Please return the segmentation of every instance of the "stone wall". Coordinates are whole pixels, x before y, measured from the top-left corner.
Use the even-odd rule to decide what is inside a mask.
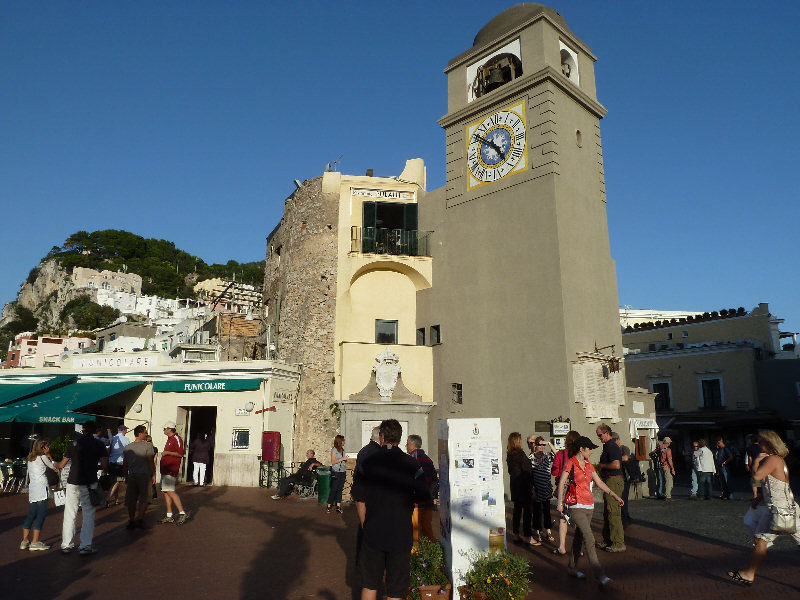
[[[338,418],[332,414],[330,407],[334,399],[335,306],[337,266],[338,194],[322,194],[322,177],[306,181],[285,202],[284,213],[280,223],[268,238],[264,286],[265,320],[262,338],[265,354],[269,356],[269,344],[275,344],[274,358],[302,364],[294,437],[294,455],[301,458],[307,449],[314,448],[321,461],[327,464],[328,452],[339,429]]]

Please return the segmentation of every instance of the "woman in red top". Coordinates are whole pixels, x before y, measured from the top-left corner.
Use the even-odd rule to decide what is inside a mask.
[[[596,554],[594,537],[590,527],[594,504],[594,498],[592,492],[592,482],[619,502],[620,506],[624,505],[623,500],[611,490],[599,477],[590,461],[592,450],[598,447],[588,437],[580,436],[569,450],[570,460],[559,478],[557,511],[565,515],[564,499],[567,482],[571,474],[575,483],[577,502],[569,510],[569,516],[575,524],[576,528],[569,560],[569,574],[577,578],[583,578],[584,574],[577,569],[582,543],[596,579],[602,587],[613,581],[606,576]]]

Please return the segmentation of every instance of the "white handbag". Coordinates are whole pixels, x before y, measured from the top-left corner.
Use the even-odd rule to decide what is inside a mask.
[[[54,491],[54,501],[56,506],[64,506],[66,502],[66,490],[62,489]]]

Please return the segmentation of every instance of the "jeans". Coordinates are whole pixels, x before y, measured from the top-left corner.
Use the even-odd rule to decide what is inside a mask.
[[[75,534],[78,508],[79,504],[83,513],[80,531],[80,549],[92,547],[93,532],[94,534],[95,507],[90,503],[89,486],[72,484],[68,483],[66,489],[66,499],[63,523],[61,549],[74,547],[73,540]],[[96,488],[98,483],[94,483],[91,487]]]
[[[702,497],[708,500],[711,498],[712,488],[711,480],[712,476],[712,472],[701,472],[703,471],[697,473],[698,483],[698,488],[697,493],[698,497]]]
[[[333,471],[331,475],[330,493],[328,501],[329,506],[341,504],[342,499],[342,494],[345,481],[346,473]]]
[[[605,575],[603,569],[599,562],[595,547],[595,542],[591,527],[591,522],[593,510],[574,508],[569,508],[569,515],[576,527],[572,548],[569,554],[569,570],[574,573],[577,569],[582,544],[593,572],[595,579],[599,582]]]
[[[664,486],[663,473],[661,467],[654,467],[655,483],[655,493],[657,497],[663,497],[663,490]]]
[[[608,494],[603,493],[604,505],[604,515],[603,540],[606,545],[621,546],[625,546],[624,532],[622,524],[621,512],[621,508],[616,500]],[[621,496],[624,488],[624,480],[622,476],[610,476],[605,481],[606,484],[616,495]]]
[[[41,531],[48,506],[48,499],[29,503],[29,512],[23,524],[23,529]]]
[[[691,484],[690,495],[697,495],[698,489],[698,474],[697,470],[693,468],[691,472]]]
[[[729,485],[729,474],[728,467],[723,465],[724,466],[717,465],[718,469],[720,483],[721,489],[721,496],[724,498],[731,498],[732,496]]]

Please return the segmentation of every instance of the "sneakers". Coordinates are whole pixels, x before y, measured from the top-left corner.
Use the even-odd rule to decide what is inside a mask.
[[[45,544],[41,541],[37,541],[30,544],[29,549],[31,551],[44,551],[49,549],[50,545]]]
[[[180,513],[176,524],[178,525],[182,525],[186,523],[189,519],[189,513],[182,513],[181,515]]]
[[[281,498],[281,496],[277,494],[271,496],[271,499],[276,500],[280,500]]]
[[[626,550],[626,546],[624,545],[612,545],[608,546],[604,546],[602,549],[607,552],[614,553],[618,553],[625,552]]]
[[[28,549],[30,545],[30,541],[26,540],[22,540],[19,547],[20,550],[26,550]]]
[[[583,579],[585,578],[585,574],[581,571],[577,570],[573,571],[572,570],[568,571],[569,575],[577,579]]]
[[[166,516],[158,521],[161,524],[166,524],[175,523],[175,519],[171,516]]]
[[[80,548],[79,550],[79,554],[83,556],[92,555],[96,553],[98,551],[91,546],[87,546],[89,547]]]
[[[74,548],[74,546],[70,545],[71,546],[61,547],[61,553],[66,555],[71,553]]]
[[[698,496],[695,494],[691,494],[688,499],[691,500],[698,500]]]
[[[599,586],[604,587],[612,583],[613,581],[612,579],[606,576],[603,577],[603,578],[599,580]]]

